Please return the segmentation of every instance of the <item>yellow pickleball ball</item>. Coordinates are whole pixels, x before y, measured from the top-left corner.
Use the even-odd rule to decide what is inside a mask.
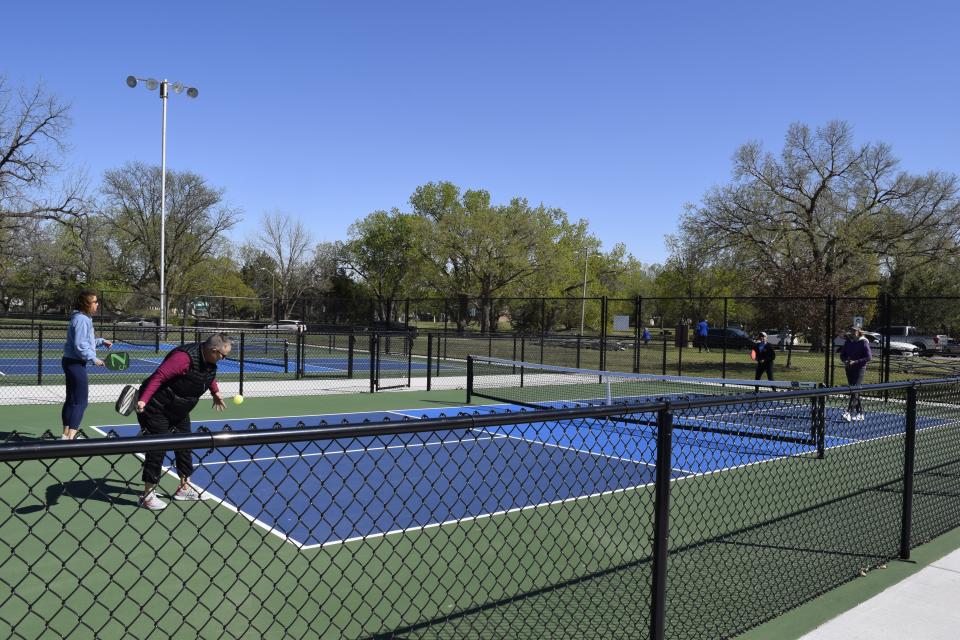
[[[243,403],[244,399],[242,395],[235,395],[232,400],[235,405],[239,405]]]

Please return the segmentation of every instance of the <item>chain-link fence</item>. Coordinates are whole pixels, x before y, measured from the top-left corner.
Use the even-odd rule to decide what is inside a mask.
[[[171,347],[217,331],[248,338],[250,353],[234,367],[226,363],[224,379],[255,394],[272,395],[371,391],[402,386],[426,389],[463,387],[467,353],[576,367],[661,374],[741,378],[753,377],[758,367],[752,357],[760,331],[766,332],[775,357],[773,372],[777,379],[818,382],[829,386],[846,382],[839,354],[845,329],[853,324],[864,327],[874,355],[864,378],[869,383],[947,376],[960,373],[960,344],[950,337],[954,306],[960,307],[960,300],[944,298],[904,299],[882,296],[875,298],[763,298],[759,297],[587,299],[500,299],[484,304],[469,298],[454,300],[405,300],[394,302],[392,320],[376,320],[376,305],[369,301],[312,300],[300,308],[307,324],[267,324],[277,301],[195,297],[174,303],[179,316],[170,315],[171,324],[161,329],[150,317],[114,319],[100,313],[94,320],[98,334],[130,346],[142,367],[154,366]],[[65,338],[66,321],[33,318],[0,324],[0,400],[52,398],[60,381],[59,350]],[[96,386],[139,381],[148,370],[133,369],[125,379],[95,370],[90,382]],[[93,397],[94,401],[111,399],[116,393],[112,387]],[[103,292],[115,300],[123,300],[117,292]],[[317,324],[318,318],[335,324]]]
[[[0,534],[8,551],[0,559],[0,633],[9,638],[92,637],[369,638],[721,638],[735,635],[898,557],[908,558],[911,547],[960,524],[960,379],[905,383],[524,412],[493,406],[463,407],[455,418],[422,418],[412,413],[371,416],[365,424],[298,423],[211,425],[194,434],[153,438],[125,432],[83,441],[43,441],[9,432],[0,448]],[[142,454],[173,449],[191,451],[192,484],[202,499],[172,502],[160,511],[140,507]],[[159,484],[161,495],[174,496],[178,483],[172,468]],[[841,415],[857,400],[864,419]]]

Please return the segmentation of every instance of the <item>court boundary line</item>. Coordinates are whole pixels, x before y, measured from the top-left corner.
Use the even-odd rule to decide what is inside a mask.
[[[517,436],[507,434],[504,437],[521,441],[531,444],[535,444],[546,447],[553,447],[564,450],[596,456],[619,461],[645,465],[649,467],[656,465],[642,460],[636,460],[626,457],[613,455],[576,448],[577,447],[544,442],[540,440]],[[486,428],[481,430],[485,433],[492,433]],[[686,472],[683,468],[677,470]]]
[[[235,463],[242,463],[257,462],[310,457],[321,457],[329,455],[343,455],[373,451],[384,451],[396,449],[406,449],[431,446],[443,446],[454,443],[467,444],[470,440],[459,439],[457,440],[447,440],[431,441],[414,444],[390,445],[379,447],[365,447],[357,449],[346,449],[335,451],[323,451],[300,454],[296,454],[234,460],[215,461],[206,463],[199,463],[199,466],[228,465]],[[472,441],[489,440],[507,438],[507,436],[492,436],[481,438],[473,438]]]
[[[541,503],[523,506],[481,514],[369,534],[315,544],[306,544],[289,535],[283,533],[232,504],[208,491],[201,489],[215,501],[232,511],[239,514],[261,528],[303,551],[380,538],[453,525],[457,525],[505,515],[584,500],[630,492],[652,486],[653,482],[643,484]],[[772,458],[750,462],[739,465],[671,478],[671,482],[678,482],[693,478],[703,477],[792,458],[809,457],[816,452],[807,451],[797,454],[777,456]],[[828,449],[833,449],[898,436],[903,434],[887,434],[868,440],[860,440],[833,446]],[[927,428],[948,427],[959,423],[955,421],[932,426]],[[165,473],[179,479],[170,467],[165,467]],[[477,406],[506,406],[502,403]],[[349,415],[370,412],[352,412],[338,415]],[[100,427],[91,427],[105,436]],[[142,454],[135,454],[142,460]],[[128,424],[112,426],[132,426]]]
[[[215,502],[231,511],[240,515],[247,519],[253,524],[265,530],[267,533],[272,534],[284,541],[293,544],[299,548],[303,549],[303,543],[290,536],[280,532],[277,528],[268,524],[249,514],[238,507],[227,501],[225,496],[222,498],[205,488],[195,484],[191,480],[190,484],[199,491],[201,496],[209,496],[201,500]],[[179,475],[175,472],[173,467],[167,466],[162,466],[164,474],[176,479],[179,484]],[[145,455],[140,453],[133,454],[142,462],[145,461]],[[90,427],[100,433],[104,437],[108,436],[101,431],[99,427]],[[141,509],[138,503],[137,510]],[[122,426],[132,426],[128,424]]]

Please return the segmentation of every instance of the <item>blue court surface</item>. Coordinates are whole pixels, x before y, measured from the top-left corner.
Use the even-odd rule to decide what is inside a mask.
[[[269,531],[303,548],[329,545],[455,522],[461,524],[483,517],[636,489],[653,483],[656,454],[655,427],[593,419],[578,419],[456,431],[444,431],[254,447],[194,451],[195,471],[191,481],[211,499],[237,511]],[[675,417],[672,478],[691,477],[767,461],[817,455],[814,442],[792,442],[684,429],[681,425],[734,428],[749,433],[760,426],[770,429],[772,408],[745,417],[729,407],[731,413],[703,413],[696,418]],[[521,411],[519,407],[501,404],[433,409],[421,409],[194,423],[193,428],[244,430],[255,424],[258,429],[382,421]],[[902,412],[869,412],[863,422],[843,422],[840,408],[827,410],[826,449],[902,434],[905,422]],[[788,413],[775,418],[773,429],[809,430],[809,419]],[[139,425],[98,426],[99,433],[132,436],[139,433]],[[945,425],[945,420],[919,418],[919,429]],[[168,472],[175,476],[172,456],[168,453]],[[652,414],[636,414],[635,418],[652,419]],[[575,477],[576,482],[563,483],[556,480]]]
[[[44,342],[43,358],[37,360],[37,343],[0,343],[0,354],[4,353],[17,355],[0,356],[0,377],[27,376],[37,376],[39,366],[43,376],[62,375],[61,357],[58,352],[62,352],[63,343]],[[153,345],[134,345],[115,343],[113,350],[98,349],[97,354],[102,360],[111,352],[126,352],[130,355],[129,367],[122,371],[113,371],[100,367],[90,372],[100,374],[137,374],[145,376],[151,374],[161,362],[166,354],[179,344],[161,344],[159,353]],[[296,346],[291,342],[286,357],[281,349],[264,350],[253,347],[245,351],[244,369],[246,373],[294,373],[296,369]],[[305,374],[328,374],[345,375],[350,369],[346,349],[310,348],[305,353],[303,370]],[[381,371],[407,371],[407,356],[398,354],[380,357],[379,367]],[[219,372],[226,374],[240,373],[239,348],[237,345],[229,359],[218,363]],[[356,350],[351,370],[357,372],[369,371],[370,360],[369,352]],[[414,356],[410,364],[411,371],[425,371],[427,366],[426,357]],[[446,371],[456,368],[449,364],[433,363],[433,369]],[[24,355],[32,350],[32,355]],[[462,370],[464,363],[457,368]]]

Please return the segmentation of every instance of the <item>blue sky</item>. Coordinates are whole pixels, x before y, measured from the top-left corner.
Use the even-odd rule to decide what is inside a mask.
[[[180,80],[201,90],[197,100],[171,96],[168,115],[168,167],[197,172],[226,191],[227,202],[242,209],[245,219],[230,239],[238,243],[254,233],[261,213],[279,210],[302,218],[317,240],[344,239],[350,223],[376,209],[405,208],[415,186],[439,179],[490,191],[496,203],[517,196],[565,210],[572,219],[585,218],[608,250],[618,241],[645,264],[665,260],[664,234],[674,233],[685,202],[697,202],[709,187],[730,180],[731,155],[744,141],[757,140],[778,151],[790,122],[816,125],[839,118],[853,123],[857,140],[889,142],[907,171],[958,171],[958,8],[947,2],[672,2],[416,2],[171,2],[9,3],[5,8],[0,72],[13,84],[43,83],[72,106],[71,161],[96,182],[103,171],[135,160],[159,165],[161,109],[157,93],[124,85],[126,75]]]

